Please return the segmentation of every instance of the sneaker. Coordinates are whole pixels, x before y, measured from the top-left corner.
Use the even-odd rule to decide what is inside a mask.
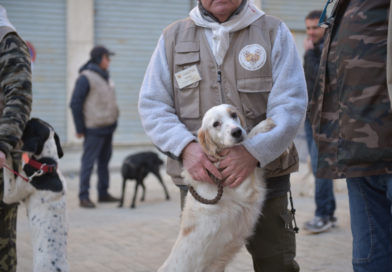
[[[108,194],[104,196],[100,196],[98,199],[98,202],[119,202],[120,199],[118,198],[116,198],[112,196],[109,194]]]
[[[89,199],[81,199],[80,202],[80,207],[85,208],[94,208],[96,207],[94,203]]]
[[[328,230],[332,227],[332,222],[328,219],[330,218],[323,218],[316,216],[311,220],[306,222],[304,226],[304,229],[310,232],[315,234],[327,231]]]

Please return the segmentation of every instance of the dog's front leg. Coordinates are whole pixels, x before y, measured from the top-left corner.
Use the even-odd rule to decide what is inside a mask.
[[[139,185],[139,184],[138,180],[136,180],[134,189],[134,193],[131,204],[130,208],[133,209],[135,208],[135,205],[137,193]]]
[[[142,196],[140,200],[142,202],[146,201],[145,200],[146,188],[144,184],[144,180],[141,180],[140,186],[142,187]]]
[[[166,200],[170,200],[170,197],[167,189],[159,172],[159,170],[155,171],[153,173],[158,179],[164,190],[165,195],[166,199]]]
[[[271,130],[276,126],[274,122],[271,118],[267,118],[258,124],[249,132],[248,137],[251,138],[255,136],[256,134],[270,131]]]
[[[122,187],[122,191],[120,201],[118,205],[118,207],[122,207],[123,206],[124,198],[125,191],[126,185],[126,180],[127,179],[123,178]]]
[[[33,250],[33,271],[36,272],[69,271],[67,259],[67,235],[68,229],[66,213],[66,204],[64,192],[59,193],[43,190],[44,191],[37,190],[34,194],[30,195],[24,202],[26,206],[30,225]]]

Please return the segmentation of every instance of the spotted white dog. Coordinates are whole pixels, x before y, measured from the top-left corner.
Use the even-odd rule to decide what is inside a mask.
[[[7,161],[7,169],[4,169],[4,197],[3,201],[6,203],[13,203],[21,201],[26,207],[30,226],[33,251],[33,272],[68,271],[67,252],[67,223],[65,194],[66,190],[66,183],[57,166],[59,161],[63,154],[59,139],[53,128],[45,122],[39,119],[33,118],[27,124],[22,137],[23,145],[22,150],[24,152],[24,161],[19,167],[18,171],[20,176],[16,177],[9,169],[12,169],[12,161]]]
[[[182,272],[186,271],[199,272],[222,272],[235,255],[245,243],[246,239],[251,236],[261,210],[266,190],[263,183],[263,169],[257,168],[243,183],[235,188],[225,187],[221,198],[215,205],[203,204],[188,193],[182,215],[180,232],[169,256],[158,271],[163,272]],[[242,124],[240,114],[233,106],[224,104],[214,107],[207,111],[203,118],[201,127],[198,133],[199,142],[207,154],[212,157],[219,158],[219,153],[225,148],[240,144],[245,140],[247,136]],[[186,170],[184,175],[186,183],[194,188],[197,193],[205,199],[213,199],[217,194],[217,186],[209,183],[194,181]],[[271,130],[275,125],[271,119],[267,119],[259,124],[249,133],[249,137]]]

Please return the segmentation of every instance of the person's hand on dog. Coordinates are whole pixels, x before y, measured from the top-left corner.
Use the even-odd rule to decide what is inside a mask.
[[[207,171],[207,170],[218,179],[222,179],[223,178],[220,172],[210,160],[204,152],[201,147],[199,143],[195,142],[190,142],[184,149],[182,153],[182,158],[184,167],[189,173],[194,180],[200,181],[204,181],[214,183]]]
[[[4,165],[6,160],[6,156],[1,150],[0,153],[0,169],[3,168]]]
[[[226,149],[220,154],[224,157],[219,164],[219,168],[225,180],[224,185],[233,188],[239,185],[253,172],[257,165],[257,160],[247,151],[245,147],[241,145],[239,145]]]
[[[76,137],[79,139],[84,137],[84,133],[76,133]]]

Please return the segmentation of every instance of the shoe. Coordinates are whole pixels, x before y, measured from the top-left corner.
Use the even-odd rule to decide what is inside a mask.
[[[119,202],[120,199],[118,198],[116,198],[112,196],[109,194],[108,194],[104,196],[100,196],[98,199],[98,202]]]
[[[311,220],[306,222],[304,226],[304,229],[311,233],[317,234],[318,233],[324,232],[328,230],[332,227],[332,223],[329,218],[324,218],[316,216]]]
[[[89,199],[81,199],[80,202],[80,207],[85,208],[94,208],[96,207],[94,203]]]
[[[337,227],[337,218],[334,216],[330,216],[329,220],[331,223],[333,228],[336,227]]]

